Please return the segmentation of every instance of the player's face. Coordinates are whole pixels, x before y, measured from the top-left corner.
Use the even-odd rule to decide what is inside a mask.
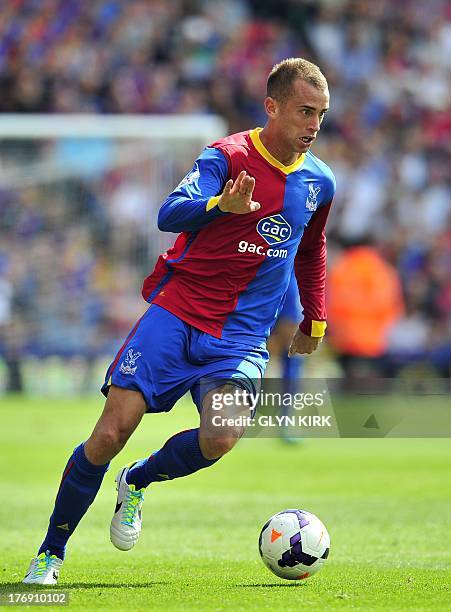
[[[327,89],[319,90],[309,83],[297,78],[293,85],[291,97],[282,102],[272,100],[274,107],[270,117],[277,132],[280,143],[287,152],[298,153],[305,153],[314,142],[324,117],[329,107],[329,93]]]

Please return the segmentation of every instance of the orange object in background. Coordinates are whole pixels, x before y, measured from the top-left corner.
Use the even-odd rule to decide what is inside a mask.
[[[401,285],[396,269],[384,260],[375,248],[365,246],[358,246],[345,251],[332,266],[328,276],[327,308],[328,314],[328,338],[333,347],[340,353],[360,357],[380,357],[386,350],[388,333],[397,320],[403,315],[404,309]]]

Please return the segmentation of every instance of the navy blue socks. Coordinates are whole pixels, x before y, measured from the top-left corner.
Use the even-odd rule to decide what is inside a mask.
[[[109,465],[96,466],[89,462],[84,451],[84,445],[80,444],[74,451],[66,466],[56,498],[54,510],[50,518],[47,534],[37,554],[47,551],[64,560],[67,541],[95,498]],[[198,428],[178,433],[169,439],[161,449],[148,458],[137,463],[127,474],[127,483],[134,484],[137,489],[145,488],[152,482],[172,479],[188,475],[213,464],[218,460],[206,460],[200,450],[198,439]]]
[[[168,439],[162,448],[148,458],[140,461],[128,471],[127,478],[127,484],[134,484],[137,489],[145,488],[152,482],[168,480],[185,476],[212,465],[218,460],[216,459],[210,460],[203,458],[198,439],[199,428],[179,432]]]
[[[298,355],[289,358],[287,354],[281,355],[282,367],[283,391],[285,393],[295,393],[298,389],[299,380],[302,376],[303,364],[303,359]]]
[[[104,476],[108,468],[109,464],[97,466],[89,462],[84,451],[84,445],[80,444],[74,451],[65,468],[58,492],[56,497],[54,510],[50,518],[48,531],[44,541],[39,549],[38,554],[47,550],[61,559],[64,559],[66,543],[93,501],[101,485]]]

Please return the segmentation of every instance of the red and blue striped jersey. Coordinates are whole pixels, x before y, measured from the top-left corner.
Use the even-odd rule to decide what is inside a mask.
[[[143,297],[148,301],[159,305],[193,326],[218,338],[236,341],[253,346],[263,346],[282,308],[291,273],[294,267],[304,312],[301,329],[306,335],[323,336],[326,325],[325,299],[326,255],[325,224],[335,190],[335,179],[329,167],[310,152],[303,154],[293,165],[285,166],[272,156],[262,143],[259,134],[261,127],[218,140],[203,151],[192,169],[165,201],[159,211],[158,226],[162,231],[180,232],[173,247],[159,257],[154,270],[144,281]],[[257,181],[252,198],[262,205],[257,212],[240,215],[222,212],[216,204],[228,178],[235,179],[243,169]]]

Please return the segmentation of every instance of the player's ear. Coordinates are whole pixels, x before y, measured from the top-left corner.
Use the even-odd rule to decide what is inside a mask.
[[[273,98],[269,96],[265,98],[264,103],[265,110],[269,118],[275,118],[278,114],[279,107],[277,101]]]

